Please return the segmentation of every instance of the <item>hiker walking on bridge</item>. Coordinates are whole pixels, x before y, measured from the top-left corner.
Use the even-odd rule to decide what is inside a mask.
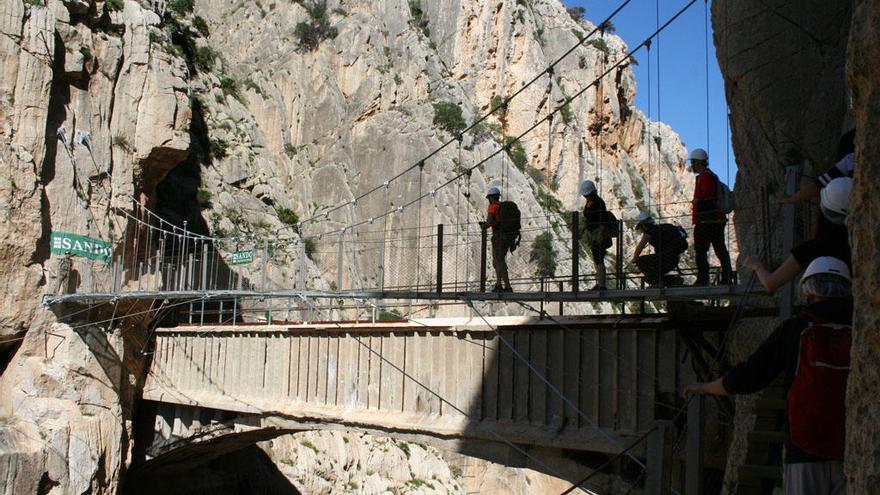
[[[489,203],[487,210],[487,220],[479,223],[483,231],[491,227],[492,231],[491,241],[493,266],[496,274],[496,283],[491,292],[513,292],[509,279],[508,267],[506,261],[507,252],[515,250],[519,241],[520,221],[520,214],[517,205],[510,201],[500,202],[501,192],[499,188],[493,186],[488,189],[486,196]]]
[[[698,274],[694,285],[709,285],[709,270],[708,251],[711,244],[721,266],[720,284],[730,283],[732,270],[729,253],[726,247],[724,233],[727,219],[725,213],[719,208],[718,201],[721,185],[716,175],[709,168],[708,154],[705,150],[698,148],[692,151],[688,157],[689,169],[696,175],[694,193],[692,204],[692,222],[694,226],[694,248]]]
[[[618,235],[618,222],[616,217],[607,210],[604,200],[599,197],[595,183],[589,180],[584,180],[580,187],[580,193],[585,199],[585,206],[583,211],[584,221],[584,227],[581,234],[589,247],[591,257],[594,263],[596,271],[596,285],[589,290],[606,290],[606,278],[605,257],[608,249],[612,244],[612,239]]]
[[[696,393],[719,395],[755,393],[769,385],[780,373],[784,373],[787,405],[785,455],[783,462],[784,490],[785,495],[842,495],[846,493],[846,481],[843,470],[845,431],[845,397],[850,364],[851,330],[853,307],[850,270],[842,260],[831,257],[818,257],[808,266],[801,281],[801,287],[808,304],[798,315],[782,323],[745,362],[738,365],[715,381],[690,385],[684,391],[685,395]]]

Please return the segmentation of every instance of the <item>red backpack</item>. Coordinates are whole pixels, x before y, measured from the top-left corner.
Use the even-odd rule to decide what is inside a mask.
[[[805,452],[817,456],[830,459],[843,459],[845,435],[845,401],[848,375],[850,368],[851,329],[849,325],[833,324],[803,310],[800,314],[809,319],[809,324],[801,333],[798,363],[794,378],[788,393],[787,404],[790,437],[793,444]]]

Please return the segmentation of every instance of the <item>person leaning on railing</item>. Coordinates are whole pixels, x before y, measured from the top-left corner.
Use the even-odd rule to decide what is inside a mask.
[[[846,413],[845,408],[846,388],[850,365],[851,329],[853,311],[850,270],[843,261],[832,257],[818,257],[808,266],[801,281],[801,287],[808,305],[796,316],[782,323],[745,362],[739,364],[713,382],[692,384],[684,389],[685,397],[695,393],[716,395],[753,394],[768,386],[780,373],[784,373],[786,394],[785,456],[783,461],[784,491],[786,495],[842,495],[846,493],[846,481],[843,470]]]

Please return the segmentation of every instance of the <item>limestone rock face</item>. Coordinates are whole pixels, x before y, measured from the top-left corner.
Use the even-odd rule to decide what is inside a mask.
[[[880,126],[880,71],[871,61],[880,56],[880,35],[876,28],[880,19],[880,6],[875,1],[854,1],[853,20],[847,57],[847,65],[854,117],[857,129],[855,189],[851,204],[858,214],[850,216],[849,223],[853,252],[854,289],[855,305],[852,367],[848,384],[847,405],[848,416],[847,421],[846,473],[850,484],[848,488],[852,493],[869,493],[876,491],[880,477],[880,428],[875,421],[880,405],[876,399],[880,384],[880,374],[876,365],[880,360],[880,297],[877,290],[880,285],[880,267],[877,254],[880,250],[880,185],[877,181],[877,175],[880,171],[880,140],[876,131]]]

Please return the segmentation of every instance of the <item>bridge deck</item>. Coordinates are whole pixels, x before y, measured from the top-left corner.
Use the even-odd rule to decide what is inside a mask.
[[[148,299],[185,300],[190,299],[275,298],[342,299],[377,300],[485,301],[560,302],[619,302],[632,301],[732,299],[748,295],[766,295],[743,285],[721,285],[717,286],[694,286],[636,289],[611,289],[598,291],[558,292],[517,292],[513,293],[473,292],[391,291],[320,291],[298,290],[218,290],[196,291],[146,291],[81,293],[46,296],[44,301],[48,304],[71,302],[94,302]]]

